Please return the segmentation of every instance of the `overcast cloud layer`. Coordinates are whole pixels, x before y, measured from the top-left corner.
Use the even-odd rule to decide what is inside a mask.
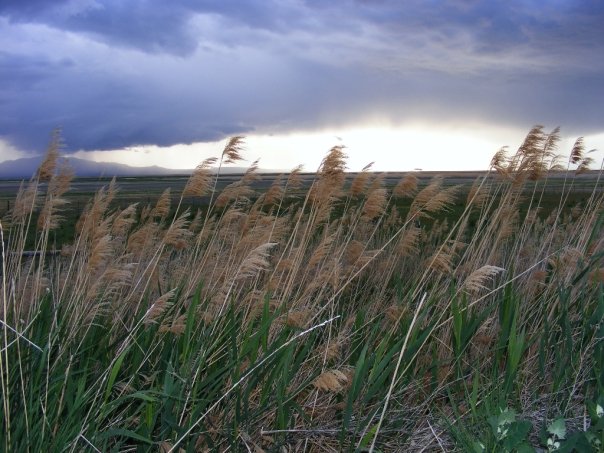
[[[239,1],[90,0],[46,1],[3,0],[0,4],[0,138],[15,149],[38,152],[46,145],[51,128],[62,125],[69,150],[113,149],[142,144],[168,145],[220,139],[231,134],[281,133],[358,124],[377,119],[399,124],[414,120],[437,124],[466,122],[528,128],[535,124],[559,125],[569,134],[585,135],[604,131],[604,1],[505,1],[451,0],[447,1],[349,0],[327,2],[320,0],[261,0]]]

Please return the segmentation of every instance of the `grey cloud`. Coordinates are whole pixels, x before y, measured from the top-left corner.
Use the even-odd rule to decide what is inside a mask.
[[[140,144],[167,145],[219,139],[227,135],[267,130],[286,131],[352,124],[372,115],[402,122],[417,119],[442,122],[467,119],[526,127],[540,122],[582,134],[603,130],[604,80],[601,58],[604,54],[603,7],[595,2],[572,2],[562,9],[522,2],[445,1],[441,2],[379,0],[330,2],[311,0],[304,2],[263,1],[233,2],[216,0],[196,1],[82,1],[34,3],[8,0],[0,3],[0,16],[8,17],[12,24],[39,23],[89,36],[110,46],[104,53],[91,44],[86,56],[66,52],[61,41],[30,51],[0,51],[0,134],[24,150],[42,150],[52,127],[63,126],[69,149],[108,149]],[[124,53],[124,47],[143,52]]]
[[[137,0],[131,1],[109,0],[101,2],[85,2],[78,8],[72,5],[77,2],[64,0],[55,3],[45,1],[25,2],[9,0],[0,5],[0,15],[5,15],[14,21],[40,23],[67,30],[88,33],[105,42],[115,45],[138,49],[149,53],[162,52],[183,56],[190,55],[205,38],[204,34],[196,35],[189,27],[189,20],[197,14],[222,16],[237,24],[257,29],[275,30],[279,29],[284,30],[292,26],[296,15],[286,13],[292,9],[284,7],[279,2],[266,0],[257,0],[245,2],[228,2],[217,0],[194,1],[190,0],[176,0],[168,2],[161,0]]]

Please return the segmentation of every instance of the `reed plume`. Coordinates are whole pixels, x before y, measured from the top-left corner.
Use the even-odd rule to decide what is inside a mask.
[[[405,197],[409,198],[414,196],[417,191],[418,183],[418,178],[412,174],[408,174],[398,182],[393,191],[393,195],[400,198]]]
[[[57,128],[52,132],[51,139],[44,158],[37,172],[37,177],[40,182],[47,182],[51,180],[54,175],[55,170],[60,151],[63,146],[61,130]]]
[[[345,385],[348,381],[348,376],[342,371],[335,369],[325,371],[314,380],[313,384],[317,389],[328,392],[333,392],[337,393],[343,390]]]
[[[158,319],[161,318],[171,305],[170,301],[173,297],[177,289],[172,289],[159,297],[153,302],[143,317],[145,324],[150,324],[157,323]]]
[[[204,160],[201,164],[197,166],[188,180],[183,191],[183,196],[195,196],[200,197],[208,193],[211,187],[212,181],[212,177],[211,166],[215,164],[217,160],[215,157],[211,157]]]
[[[495,277],[498,273],[504,272],[503,268],[496,266],[488,265],[484,265],[470,274],[464,282],[463,286],[466,291],[472,293],[477,293],[486,288],[485,283],[489,280]]]
[[[357,174],[353,180],[350,187],[350,193],[352,197],[357,197],[364,193],[371,175],[369,171],[375,162],[371,162],[371,163],[365,166],[360,173]]]
[[[67,192],[70,188],[71,181],[73,180],[74,175],[74,171],[68,161],[63,159],[58,164],[58,170],[56,175],[50,180],[48,188],[48,193],[55,197],[60,197]]]
[[[169,214],[171,205],[171,188],[166,188],[157,201],[155,206],[151,212],[151,217],[157,218],[157,217],[161,218],[165,218]]]
[[[263,203],[266,205],[272,205],[277,203],[281,201],[284,195],[284,190],[282,186],[282,181],[283,177],[282,175],[278,175],[267,191]]]
[[[225,164],[235,163],[239,161],[243,160],[242,153],[244,146],[244,136],[234,136],[229,139],[222,153],[222,159]]]
[[[242,263],[237,273],[236,278],[238,280],[242,280],[255,277],[261,272],[268,268],[270,264],[268,260],[270,252],[278,243],[270,242],[260,245],[251,251]]]
[[[362,220],[368,221],[372,220],[381,215],[382,215],[385,210],[387,203],[387,190],[383,188],[376,188],[370,192],[363,206],[362,211]]]

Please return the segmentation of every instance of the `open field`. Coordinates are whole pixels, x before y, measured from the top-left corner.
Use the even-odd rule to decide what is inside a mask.
[[[579,142],[562,168],[553,166],[556,136],[534,128],[516,154],[495,156],[489,173],[345,173],[346,157],[341,147],[331,148],[317,174],[258,175],[253,169],[241,176],[219,176],[214,172],[223,162],[240,160],[241,138],[232,139],[217,160],[202,163],[191,177],[121,179],[116,181],[72,180],[65,168],[56,168],[57,149],[52,146],[36,177],[19,189],[15,182],[0,182],[2,230],[2,318],[0,443],[4,451],[374,451],[567,452],[601,451],[604,441],[604,198],[601,172],[583,171],[588,159]]]
[[[116,182],[120,189],[115,199],[124,203],[133,201],[150,202],[168,188],[174,193],[173,199],[183,190],[189,177],[185,176],[162,176],[158,177],[126,177],[116,178]],[[418,179],[418,186],[425,186],[436,176],[443,176],[443,185],[460,185],[466,192],[476,180],[486,176],[486,172],[475,171],[469,172],[434,172],[422,171],[420,172],[392,172],[380,173],[384,186],[392,188],[407,174],[414,174]],[[94,193],[111,182],[111,178],[77,178],[72,180],[70,190],[66,197],[75,205],[74,210],[79,211]],[[0,180],[0,215],[6,214],[20,187],[24,180]],[[589,171],[575,177],[572,194],[589,196],[599,177],[599,171]],[[258,180],[252,182],[251,187],[255,190],[262,192],[268,189],[280,175],[275,173],[261,173]],[[557,172],[549,175],[547,191],[553,194],[559,193],[562,189],[565,179],[568,175],[564,172]],[[217,190],[221,190],[227,185],[240,180],[241,174],[218,175]],[[301,187],[307,189],[316,178],[316,173],[300,173]],[[197,205],[207,204],[209,196],[198,199],[192,199],[187,201]],[[347,172],[345,178],[348,185],[357,177],[358,172]]]

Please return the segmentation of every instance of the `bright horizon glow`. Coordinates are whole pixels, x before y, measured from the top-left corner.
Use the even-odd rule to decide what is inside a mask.
[[[503,146],[508,146],[511,153],[516,150],[528,131],[488,128],[482,126],[437,128],[420,125],[398,127],[388,126],[369,126],[344,129],[284,134],[251,134],[245,137],[244,161],[235,166],[247,166],[258,158],[260,168],[269,170],[288,171],[301,164],[308,173],[316,171],[328,150],[335,145],[344,145],[347,156],[348,171],[358,171],[373,161],[372,171],[410,171],[418,168],[427,171],[486,170],[494,153]],[[139,146],[107,151],[79,151],[69,155],[99,162],[116,162],[138,167],[155,165],[171,169],[191,169],[208,157],[218,157],[222,151],[225,140],[215,142],[173,145],[169,147]],[[604,133],[585,137],[586,150],[597,148],[598,152],[591,155],[594,159],[593,168],[599,168],[604,154]],[[559,144],[559,154],[568,155],[576,138],[563,136]]]

